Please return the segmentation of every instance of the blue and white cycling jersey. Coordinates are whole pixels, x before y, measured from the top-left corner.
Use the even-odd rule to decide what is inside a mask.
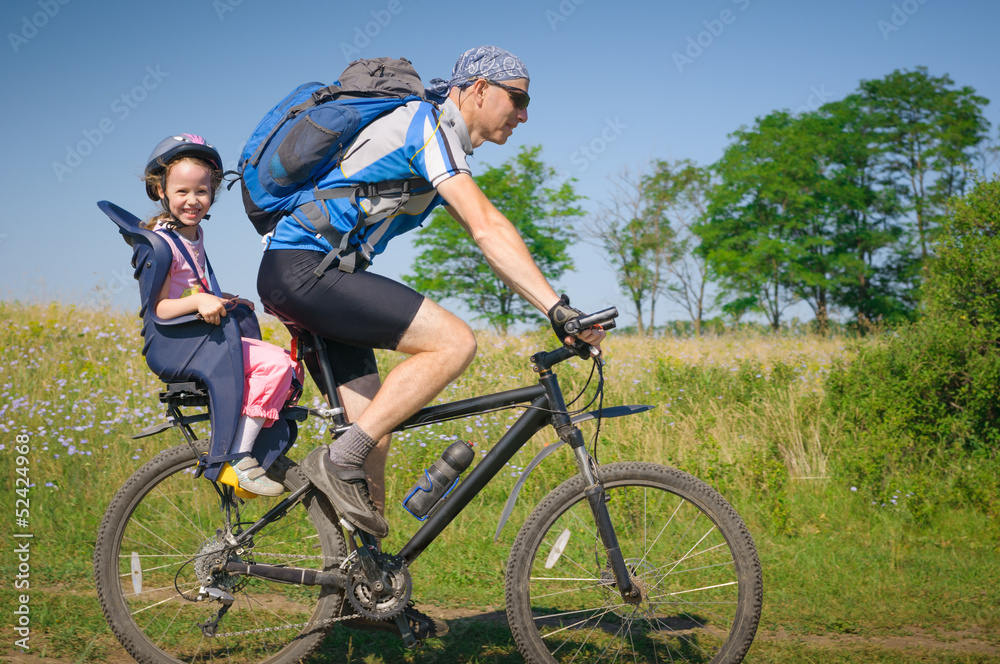
[[[421,177],[435,187],[445,180],[459,173],[471,174],[465,158],[473,152],[468,130],[457,106],[449,99],[439,109],[428,102],[413,101],[372,122],[358,134],[340,164],[318,183],[320,189]],[[352,244],[376,238],[371,256],[381,253],[390,239],[419,226],[436,207],[445,202],[434,189],[418,195],[412,195],[396,214],[365,228]],[[285,216],[277,225],[268,242],[267,249],[310,249],[327,253],[335,249],[314,230],[310,231],[290,216]],[[358,211],[346,197],[325,201],[331,213],[331,224],[341,233],[349,233],[357,223]],[[357,199],[367,217],[396,208],[400,200],[397,195]]]

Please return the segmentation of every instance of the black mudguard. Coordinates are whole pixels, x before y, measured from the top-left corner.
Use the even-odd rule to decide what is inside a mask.
[[[561,439],[556,442],[543,447],[525,468],[511,492],[507,500],[499,521],[495,536],[496,541],[514,508],[520,491],[531,473],[541,462],[565,442]],[[574,416],[570,419],[574,425],[598,418],[615,418],[639,413],[654,409],[653,405],[627,405],[608,408],[601,411],[592,411]]]

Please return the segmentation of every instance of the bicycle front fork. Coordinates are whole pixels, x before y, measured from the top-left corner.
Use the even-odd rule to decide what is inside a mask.
[[[584,492],[590,507],[598,533],[607,555],[607,559],[617,587],[624,601],[631,604],[638,603],[641,599],[641,591],[632,581],[632,577],[621,551],[608,509],[606,494],[600,478],[595,475],[592,460],[586,449],[582,433],[574,426],[572,432],[568,434],[569,442],[573,449],[581,475],[585,478],[587,487]]]
[[[572,449],[580,472],[586,483],[585,493],[617,587],[625,603],[635,604],[641,601],[641,591],[634,583],[620,549],[617,537],[608,511],[603,484],[595,473],[595,465],[587,451],[582,432],[571,422],[556,375],[551,371],[551,367],[574,352],[564,347],[547,354],[537,354],[532,357],[535,371],[539,373],[539,381],[545,388],[553,414],[552,423],[558,434]]]

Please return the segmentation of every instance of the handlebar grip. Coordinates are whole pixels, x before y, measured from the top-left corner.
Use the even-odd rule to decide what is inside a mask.
[[[565,325],[565,331],[569,334],[576,334],[582,330],[592,327],[596,325],[601,325],[605,330],[615,328],[614,320],[619,314],[616,307],[611,307],[604,310],[568,321]]]

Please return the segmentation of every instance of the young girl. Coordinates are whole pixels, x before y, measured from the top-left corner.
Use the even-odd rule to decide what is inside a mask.
[[[207,323],[219,324],[228,307],[240,302],[253,307],[252,303],[227,293],[214,296],[208,283],[201,221],[209,217],[208,213],[222,179],[222,160],[215,148],[196,135],[182,134],[164,139],[154,149],[147,163],[144,178],[148,197],[161,203],[163,212],[142,224],[165,237],[173,250],[173,260],[169,274],[155,305],[156,316],[166,319],[197,312]],[[243,409],[236,435],[239,453],[246,456],[230,464],[238,477],[239,488],[259,495],[278,496],[284,491],[282,485],[269,479],[256,460],[248,455],[261,429],[271,426],[293,391],[293,378],[301,378],[301,370],[284,349],[261,341],[244,337],[242,341],[245,370]]]

